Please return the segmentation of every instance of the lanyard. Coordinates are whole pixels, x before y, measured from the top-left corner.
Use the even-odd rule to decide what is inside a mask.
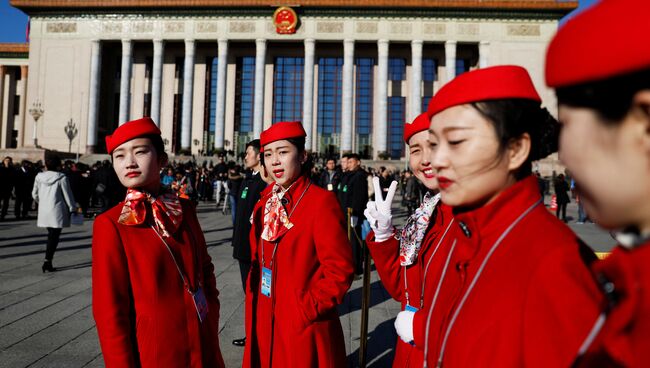
[[[182,272],[170,247],[161,235],[154,229],[153,225],[149,225],[152,229],[158,236],[163,243],[166,247],[172,259],[181,278],[183,282],[185,288],[191,295],[195,295],[191,288],[188,278],[184,276],[183,272]],[[198,290],[201,286],[201,283],[198,277],[197,278],[198,287],[194,290]],[[196,252],[194,252],[194,257],[196,262]],[[198,267],[198,261],[196,266]]]
[[[451,331],[454,325],[456,320],[469,296],[485,268],[487,263],[493,254],[504,239],[522,219],[526,217],[530,212],[542,202],[541,198],[537,201],[526,210],[512,223],[508,227],[499,237],[489,250],[467,290],[463,296],[457,308],[454,313],[446,330],[441,347],[440,353],[437,362],[437,367],[442,367],[442,362],[447,342]]]
[[[424,274],[422,278],[423,282],[422,282],[420,298],[420,303],[419,310],[423,307],[425,288],[428,270],[432,259],[434,258],[438,250],[449,230],[454,222],[453,217],[436,246],[426,265],[424,270]],[[404,281],[406,304],[410,305],[409,295],[408,290],[408,282],[406,273],[408,266],[403,266]]]
[[[296,209],[311,185],[310,181],[307,186],[302,193],[296,202],[291,211],[288,215],[289,220]],[[260,235],[259,242],[261,248],[262,264],[263,268],[265,265],[264,244],[263,240]],[[274,246],[269,266],[272,269],[273,262],[277,249],[280,240],[274,242]]]

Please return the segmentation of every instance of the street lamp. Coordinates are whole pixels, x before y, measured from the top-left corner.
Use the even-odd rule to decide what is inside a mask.
[[[64,127],[64,131],[69,141],[69,152],[71,152],[71,146],[72,142],[77,135],[78,133],[78,129],[76,128],[76,124],[74,123],[72,117],[68,122],[66,126]]]
[[[42,108],[41,104],[37,99],[33,104],[31,108],[29,110],[30,115],[32,115],[34,121],[32,138],[33,138],[34,147],[39,147],[37,143],[37,136],[36,132],[37,122],[44,113],[44,111]]]

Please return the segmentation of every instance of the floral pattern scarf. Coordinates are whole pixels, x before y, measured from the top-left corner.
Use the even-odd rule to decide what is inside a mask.
[[[287,232],[293,225],[289,220],[286,210],[282,204],[281,200],[285,193],[280,185],[275,183],[271,191],[271,198],[266,202],[264,210],[263,223],[262,239],[271,242],[275,241]]]
[[[169,237],[177,231],[182,221],[182,209],[179,198],[172,193],[165,193],[155,198],[151,194],[133,189],[128,189],[124,203],[118,222],[127,225],[137,225],[141,224],[145,221],[147,214],[147,209],[146,202],[150,202],[154,220],[154,228],[158,233],[164,237]]]
[[[404,227],[401,232],[400,239],[400,254],[399,258],[401,266],[408,266],[414,264],[416,260],[424,237],[434,210],[441,197],[439,193],[434,196],[428,192],[425,195],[421,205],[408,219]]]

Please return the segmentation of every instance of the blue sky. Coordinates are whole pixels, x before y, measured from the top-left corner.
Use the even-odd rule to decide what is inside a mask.
[[[19,10],[14,8],[9,5],[9,0],[0,0],[0,42],[25,42],[27,20],[27,16]],[[597,0],[579,0],[580,4],[579,11],[595,2]]]

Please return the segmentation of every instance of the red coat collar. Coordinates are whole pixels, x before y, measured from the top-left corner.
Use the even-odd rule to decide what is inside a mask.
[[[494,240],[525,211],[541,199],[536,178],[532,175],[519,181],[505,190],[492,202],[479,208],[467,211],[453,213],[458,225],[457,231],[458,237],[464,238],[458,251],[461,259],[472,259],[478,251],[481,239]]]

